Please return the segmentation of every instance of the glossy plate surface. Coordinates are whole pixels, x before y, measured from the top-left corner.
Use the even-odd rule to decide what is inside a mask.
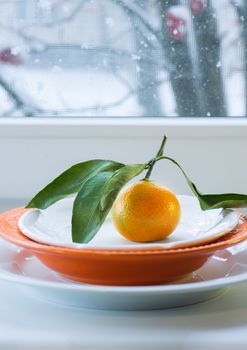
[[[214,240],[222,236],[231,230],[237,225],[239,218],[237,214],[230,210],[224,210],[220,209],[207,211],[202,211],[199,206],[197,198],[189,196],[178,196],[181,206],[182,215],[180,223],[174,232],[167,238],[160,242],[148,243],[137,243],[129,241],[120,235],[113,226],[110,219],[106,220],[102,227],[92,241],[87,244],[78,244],[72,242],[71,233],[71,218],[72,208],[74,197],[64,199],[45,210],[40,210],[36,209],[26,213],[21,217],[18,223],[20,230],[28,237],[37,242],[63,247],[72,247],[78,249],[90,248],[101,249],[109,248],[118,249],[161,247],[166,249],[173,248],[194,246],[204,244]]]
[[[97,286],[85,284],[80,284],[69,282],[64,280],[51,270],[46,267],[28,251],[2,241],[0,241],[0,279],[16,283],[25,288],[26,292],[35,297],[41,298],[46,301],[62,304],[67,306],[102,309],[111,309],[134,310],[168,308],[192,304],[207,300],[220,294],[226,287],[230,287],[234,284],[247,281],[247,242],[240,243],[233,247],[221,251],[212,256],[204,266],[192,274],[187,277],[187,279],[179,283],[156,286],[141,286],[125,287]]]

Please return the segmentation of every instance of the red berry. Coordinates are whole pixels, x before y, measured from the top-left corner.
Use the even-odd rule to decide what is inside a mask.
[[[194,15],[198,15],[200,13],[206,8],[207,4],[207,0],[190,0],[189,2],[191,10]]]
[[[0,52],[0,62],[13,65],[19,65],[23,63],[23,61],[20,56],[20,54],[14,54],[12,49],[8,47],[9,48],[6,48],[1,51]]]
[[[181,41],[185,39],[187,30],[187,22],[186,20],[176,16],[170,12],[168,12],[166,13],[167,25],[167,30],[169,35],[177,40],[181,40]]]

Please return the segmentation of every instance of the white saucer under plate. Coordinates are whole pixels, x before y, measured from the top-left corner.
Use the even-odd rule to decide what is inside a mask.
[[[161,247],[166,249],[171,248],[188,246],[204,244],[222,236],[231,230],[238,224],[239,220],[238,214],[231,210],[224,210],[220,209],[205,211],[201,211],[197,198],[190,196],[178,196],[181,206],[182,217],[179,224],[175,231],[167,238],[162,241],[151,243],[136,243],[129,241],[120,235],[113,226],[110,219],[107,219],[93,240],[87,244],[72,243],[71,232],[71,223],[72,207],[74,198],[70,197],[62,200],[44,210],[35,209],[22,215],[18,224],[22,233],[31,239],[38,242],[57,246],[78,248],[103,249],[107,248],[118,249]]]
[[[15,283],[22,286],[28,294],[45,301],[72,307],[114,310],[143,310],[168,308],[182,306],[196,303],[204,301],[216,296],[223,292],[226,288],[238,283],[247,281],[247,242],[243,242],[231,248],[226,249],[216,254],[201,268],[185,280],[176,283],[156,286],[138,286],[122,287],[90,285],[65,281],[55,273],[40,263],[38,259],[31,255],[27,250],[18,248],[4,241],[0,241],[0,279]]]

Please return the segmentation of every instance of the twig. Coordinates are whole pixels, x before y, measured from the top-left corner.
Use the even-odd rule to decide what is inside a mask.
[[[11,86],[1,75],[0,78],[0,85],[6,92],[10,98],[14,103],[17,109],[18,108],[22,108],[26,105],[24,101],[21,98]]]
[[[0,86],[2,87],[9,97],[13,102],[16,110],[22,110],[26,116],[30,116],[31,117],[36,112],[41,112],[42,110],[38,107],[34,106],[30,106],[14,89],[8,81],[1,76],[0,77]]]
[[[128,81],[128,80],[123,77],[118,71],[114,71],[114,75],[127,89],[132,90],[133,88]]]
[[[143,90],[149,87],[147,86],[143,87],[145,88],[133,89],[131,90],[123,96],[117,100],[111,103],[103,105],[98,105],[81,108],[76,109],[70,108],[63,110],[58,111],[50,110],[44,111],[38,114],[41,116],[42,115],[57,115],[61,116],[62,115],[72,114],[79,113],[77,114],[88,112],[98,112],[105,111],[112,108],[116,107],[122,104],[127,101],[130,97],[136,94],[139,90]],[[156,82],[152,86],[154,85],[159,86],[163,84],[163,83],[167,81],[167,79],[163,79]]]
[[[120,6],[129,14],[134,16],[138,18],[147,30],[152,34],[153,34],[156,39],[159,43],[161,42],[162,38],[158,30],[154,29],[152,25],[151,25],[148,17],[144,11],[143,11],[138,7],[134,4],[129,1],[123,0],[114,0],[114,2]]]

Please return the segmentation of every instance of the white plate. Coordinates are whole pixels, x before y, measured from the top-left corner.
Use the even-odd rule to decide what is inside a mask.
[[[119,310],[136,310],[168,308],[192,304],[207,300],[222,293],[226,287],[230,287],[234,284],[247,281],[247,242],[241,243],[233,247],[220,252],[214,256],[200,269],[194,273],[185,281],[174,284],[154,286],[121,287],[89,285],[69,282],[61,279],[58,275],[43,265],[34,257],[27,250],[18,248],[3,241],[0,241],[0,279],[16,283],[23,286],[29,294],[47,301],[68,306],[88,308]]]
[[[238,216],[234,211],[218,209],[217,210],[201,211],[197,198],[190,196],[178,196],[181,206],[181,210],[182,214],[180,223],[174,232],[167,238],[162,241],[151,243],[136,243],[129,241],[120,235],[113,226],[110,219],[107,219],[93,240],[87,244],[72,243],[71,232],[71,216],[74,197],[69,197],[58,202],[45,210],[41,210],[35,209],[24,214],[20,219],[18,224],[20,229],[25,235],[33,240],[38,242],[57,246],[79,248],[91,248],[101,249],[110,248],[119,249],[156,247],[158,246],[166,249],[170,248],[195,245],[212,241],[228,232],[236,226],[239,220]]]

